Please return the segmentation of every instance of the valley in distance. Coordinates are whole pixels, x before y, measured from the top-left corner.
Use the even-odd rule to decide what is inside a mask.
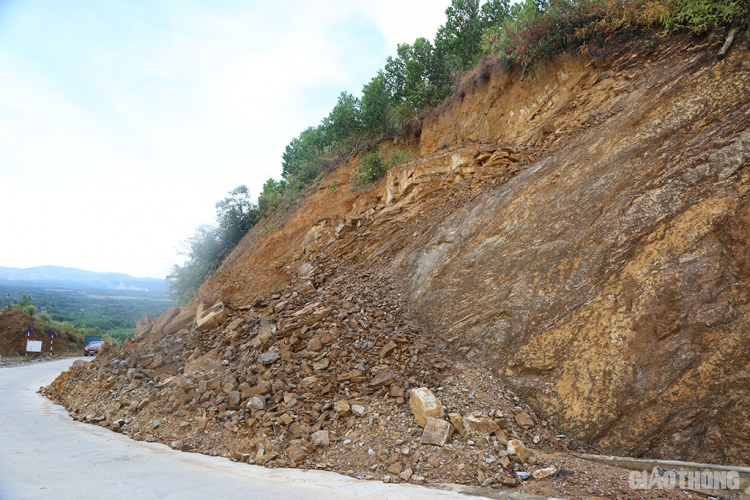
[[[10,267],[0,267],[0,297],[3,301],[0,306],[4,311],[9,305],[13,307],[24,302],[25,296],[31,299],[24,311],[35,316],[45,316],[55,322],[67,323],[87,334],[102,335],[116,345],[133,336],[138,319],[146,315],[154,318],[160,316],[167,308],[177,305],[169,295],[169,279],[139,278],[120,273],[102,273],[49,265],[23,269]],[[17,332],[20,337],[24,332]]]

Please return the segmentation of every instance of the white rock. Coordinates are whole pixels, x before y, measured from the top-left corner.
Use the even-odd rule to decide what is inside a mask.
[[[441,419],[445,413],[441,403],[428,388],[421,388],[411,389],[409,393],[410,397],[410,407],[418,424],[423,428],[427,423],[427,419],[430,417]]]

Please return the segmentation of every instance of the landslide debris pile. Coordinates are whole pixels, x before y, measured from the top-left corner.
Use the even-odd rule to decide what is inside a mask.
[[[42,392],[68,408],[74,419],[128,435],[134,439],[168,444],[174,449],[228,457],[233,460],[269,467],[301,467],[335,471],[363,479],[420,484],[455,482],[503,489],[519,487],[530,493],[602,494],[614,498],[654,498],[651,494],[629,491],[625,471],[576,459],[569,451],[593,451],[556,431],[552,423],[540,419],[528,405],[488,371],[468,361],[445,342],[427,333],[402,308],[399,289],[383,276],[353,271],[321,254],[313,264],[305,264],[289,286],[241,311],[218,307],[207,310],[207,322],[169,337],[143,337],[137,342],[130,341],[114,352],[106,348],[91,363],[77,362]],[[662,491],[655,498],[682,498],[676,491]]]
[[[118,352],[104,352],[92,364],[77,363],[46,390],[47,396],[66,405],[75,419],[105,426],[139,440],[160,441],[179,449],[228,456],[244,462],[273,466],[300,466],[341,471],[355,476],[391,480],[483,482],[515,485],[518,471],[526,471],[540,478],[557,471],[545,465],[539,450],[566,447],[570,441],[556,432],[486,370],[467,364],[448,344],[425,333],[404,314],[396,289],[385,277],[342,271],[325,257],[302,267],[301,274],[290,286],[242,311],[219,309],[208,323],[171,337],[127,343]]]

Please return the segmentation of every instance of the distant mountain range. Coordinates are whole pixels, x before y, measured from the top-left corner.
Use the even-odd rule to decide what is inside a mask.
[[[46,285],[59,284],[79,287],[84,286],[94,288],[117,290],[166,290],[169,282],[163,279],[147,278],[137,278],[121,273],[101,273],[71,268],[55,266],[40,266],[25,269],[6,267],[0,267],[0,280],[5,280],[21,282],[38,282]]]

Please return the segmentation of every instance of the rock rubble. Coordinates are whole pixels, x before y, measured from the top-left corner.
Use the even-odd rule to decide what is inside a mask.
[[[77,363],[46,390],[48,396],[64,404],[76,419],[111,428],[136,439],[164,442],[177,449],[226,456],[239,461],[275,467],[302,467],[333,470],[359,477],[391,481],[484,483],[492,477],[515,476],[517,470],[542,470],[542,451],[566,447],[569,441],[557,439],[548,422],[528,423],[533,411],[487,371],[469,364],[450,345],[422,330],[401,307],[398,289],[386,278],[351,270],[320,253],[312,264],[303,265],[291,285],[249,306],[234,311],[219,304],[204,311],[195,326],[151,342],[127,342],[119,351],[102,356],[90,364]]]

